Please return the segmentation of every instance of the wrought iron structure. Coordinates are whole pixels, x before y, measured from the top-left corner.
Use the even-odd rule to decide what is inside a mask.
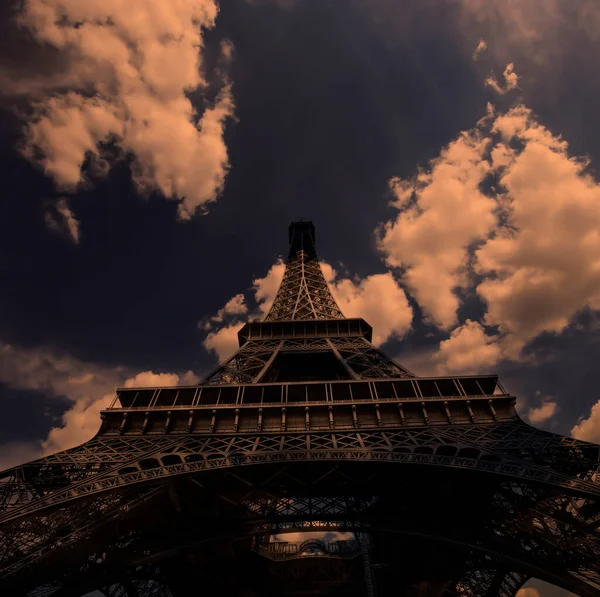
[[[314,226],[308,221],[290,225],[290,249],[285,276],[266,320],[248,323],[238,332],[240,349],[197,386],[118,389],[95,437],[82,445],[0,473],[0,594],[9,596],[78,597],[96,589],[108,597],[212,595],[390,595],[490,597],[511,597],[533,575],[584,597],[600,596],[600,446],[534,429],[517,416],[514,397],[492,376],[417,377],[371,345],[371,327],[362,319],[345,319],[330,293],[316,257]],[[308,532],[354,532],[351,542],[315,542],[287,550],[302,557],[280,557],[269,536]]]

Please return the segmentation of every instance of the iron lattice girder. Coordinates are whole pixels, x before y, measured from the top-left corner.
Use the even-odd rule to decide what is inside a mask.
[[[585,496],[600,496],[598,448],[590,450],[589,444],[539,431],[519,422],[475,425],[446,425],[397,429],[363,428],[355,431],[341,430],[333,432],[238,434],[189,434],[169,437],[170,442],[158,441],[154,449],[141,454],[137,451],[127,452],[127,447],[137,444],[134,438],[100,436],[88,443],[104,445],[107,451],[118,451],[123,455],[120,462],[107,463],[95,450],[74,449],[60,462],[61,454],[8,471],[3,475],[2,502],[5,506],[0,522],[5,522],[90,495],[138,484],[207,470],[290,460],[345,460],[391,462],[414,464],[429,464],[494,473],[551,485]],[[85,452],[87,475],[81,473],[84,463],[84,454],[78,455],[77,464],[73,465],[73,451]]]
[[[288,340],[317,338],[321,339],[330,338],[364,338],[370,343],[372,339],[372,328],[363,318],[344,318],[346,319],[318,320],[262,321],[248,322],[238,331],[238,337],[240,348],[246,341],[267,340]]]
[[[319,319],[343,319],[343,315],[330,292],[319,263],[314,245],[315,231],[311,222],[295,222],[290,227],[290,250],[284,276],[273,303],[264,321],[277,321]]]
[[[567,584],[582,595],[592,595],[573,574],[573,570],[578,573],[598,574],[598,536],[590,536],[574,526],[580,524],[576,517],[566,521],[556,520],[558,532],[548,533],[544,527],[536,523],[535,505],[545,500],[574,500],[552,490],[509,482],[490,477],[474,483],[466,477],[430,476],[420,489],[414,485],[414,474],[400,477],[409,480],[406,488],[398,487],[385,468],[369,468],[369,474],[365,476],[352,472],[354,465],[346,460],[329,468],[327,474],[300,474],[296,464],[288,461],[257,476],[260,469],[239,467],[220,472],[218,477],[198,477],[205,498],[222,499],[223,511],[215,518],[214,511],[189,496],[191,510],[181,512],[187,524],[180,526],[165,518],[162,531],[152,525],[141,527],[132,521],[132,529],[144,529],[150,545],[139,534],[120,540],[126,550],[135,550],[126,558],[136,561],[142,553],[161,553],[156,541],[165,541],[164,546],[193,544],[199,537],[210,538],[211,534],[248,533],[250,524],[254,533],[304,529],[336,529],[373,532],[390,531],[407,537],[436,539],[454,547],[479,552],[478,569],[497,568],[500,556],[527,571],[543,572],[543,564],[552,561],[559,577],[563,570],[568,578],[551,577],[552,566],[546,576],[549,581]],[[360,486],[377,497],[354,498],[312,497],[278,498],[277,493],[287,484],[292,495],[301,496],[302,492],[331,492],[333,486],[356,493]],[[115,511],[115,503],[100,508],[93,504],[105,503],[106,495],[98,495],[88,502],[90,511]],[[529,527],[514,521],[514,512],[524,514],[531,511]],[[66,507],[61,518],[67,520],[75,505]],[[414,493],[404,502],[398,502],[398,494],[408,496],[407,488]],[[156,505],[150,508],[167,516],[164,506]],[[483,508],[487,514],[484,522],[476,512]],[[433,485],[446,497],[441,504]],[[68,539],[61,538],[62,549],[68,547]],[[177,533],[192,533],[186,538],[178,538]],[[332,521],[334,525],[328,527],[320,521]],[[118,525],[126,529],[123,519]],[[242,524],[243,528],[235,529],[235,524]],[[227,527],[228,521],[234,523],[234,527]],[[544,519],[555,520],[546,514]],[[180,502],[186,498],[182,492]]]
[[[291,353],[302,354],[331,353],[347,371],[346,377],[352,379],[379,379],[383,378],[414,377],[408,370],[394,362],[362,336],[331,336],[320,338],[309,337],[253,340],[245,341],[240,340],[241,348],[203,380],[203,384],[242,384],[263,382],[275,357],[279,354]]]
[[[600,447],[535,429],[521,422],[514,408],[515,398],[502,389],[495,376],[417,378],[371,344],[372,329],[363,319],[344,319],[327,286],[314,247],[314,226],[308,221],[290,225],[290,251],[284,278],[265,322],[248,322],[238,333],[240,349],[199,386],[119,389],[96,437],[78,447],[0,473],[0,571],[14,596],[42,584],[30,597],[69,597],[98,588],[111,597],[188,595],[179,578],[177,564],[181,552],[204,566],[203,582],[213,573],[212,562],[223,572],[229,568],[213,554],[228,552],[232,537],[246,542],[246,552],[230,552],[230,565],[253,565],[250,538],[279,532],[305,530],[345,530],[372,537],[368,554],[361,546],[366,592],[374,595],[375,579],[415,597],[512,597],[527,577],[534,575],[585,597],[600,596]],[[406,570],[394,565],[373,571],[370,562],[389,556],[399,563],[413,557]],[[300,570],[279,568],[281,579]],[[424,565],[437,569],[437,578],[422,569]],[[418,569],[410,583],[401,577]]]
[[[371,344],[372,328],[362,319],[345,319],[331,294],[321,269],[314,246],[314,226],[309,222],[295,222],[290,227],[290,251],[283,279],[272,306],[263,322],[249,322],[238,332],[239,350],[205,378],[202,384],[249,384],[280,379],[281,372],[273,365],[281,355],[330,353],[342,368],[342,372],[333,372],[331,362],[311,363],[313,369],[327,368],[332,378],[367,379],[405,377],[415,377],[411,372],[397,364]]]

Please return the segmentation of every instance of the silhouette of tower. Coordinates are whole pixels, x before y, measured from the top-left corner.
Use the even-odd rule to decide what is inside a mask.
[[[362,319],[345,319],[326,285],[315,251],[315,229],[309,221],[290,225],[290,251],[283,281],[265,321],[249,321],[238,331],[240,349],[195,387],[119,388],[95,438],[82,445],[0,473],[0,594],[12,596],[77,597],[97,589],[108,597],[217,595],[334,595],[512,597],[528,577],[537,577],[585,597],[600,596],[600,446],[533,429],[516,415],[515,397],[505,391],[495,375],[416,377],[371,344],[372,328]]]

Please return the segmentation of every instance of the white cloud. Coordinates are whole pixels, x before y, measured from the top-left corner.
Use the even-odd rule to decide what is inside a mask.
[[[567,143],[536,122],[531,111],[521,106],[496,119],[492,130],[501,134],[501,143],[520,143],[521,148],[508,156],[506,164],[500,171],[501,199],[507,222],[475,252],[475,271],[485,278],[476,289],[487,305],[486,324],[496,326],[505,337],[504,341],[508,352],[514,357],[525,344],[543,332],[560,333],[578,311],[586,307],[597,309],[600,303],[600,186],[586,171],[586,162],[568,156]]]
[[[586,38],[597,40],[600,35],[600,14],[596,0],[579,0],[572,2],[561,0],[531,0],[520,2],[515,2],[504,0],[459,0],[462,11],[462,27],[469,37],[480,32],[485,36],[494,59],[502,63],[509,57],[520,56],[535,63],[537,70],[543,69],[556,78],[556,69],[562,62],[561,58],[571,45],[567,41],[575,34],[579,40]]]
[[[449,373],[472,374],[479,373],[492,366],[501,358],[501,348],[497,343],[497,338],[486,335],[485,328],[478,322],[466,319],[465,323],[452,331],[449,338],[441,342],[438,353],[434,355],[434,359],[437,363],[437,371],[441,374]]]
[[[250,312],[243,294],[238,294],[228,301],[223,308],[219,309],[216,315],[200,323],[199,326],[208,332],[203,344],[206,349],[215,353],[221,363],[236,351],[239,346],[237,333],[246,320],[261,319],[268,313],[284,275],[286,265],[279,259],[271,267],[265,276],[254,280],[251,289],[257,308]]]
[[[61,199],[54,206],[50,206],[46,211],[45,216],[45,222],[49,229],[60,235],[70,239],[73,243],[78,244],[80,239],[79,223],[75,216],[69,207],[66,199]]]
[[[252,290],[253,290],[255,299],[258,304],[258,309],[261,315],[266,315],[270,309],[282,280],[285,272],[285,264],[280,258],[271,267],[265,277],[254,280]]]
[[[59,425],[50,430],[47,437],[36,441],[4,444],[0,448],[0,466],[12,466],[33,458],[76,446],[92,438],[100,426],[100,411],[110,404],[117,386],[132,387],[174,385],[191,385],[199,382],[193,371],[189,371],[183,375],[145,371],[136,374],[124,367],[113,367],[82,361],[67,354],[63,354],[48,348],[23,348],[4,343],[0,345],[0,382],[14,388],[35,390],[44,393],[48,398],[65,397],[73,404],[63,415]]]
[[[487,44],[484,39],[480,39],[472,56],[472,60],[477,60],[480,54],[487,50]]]
[[[128,377],[128,373],[123,367],[111,367],[85,362],[71,356],[49,348],[24,348],[0,342],[0,383],[5,383],[11,387],[34,390],[53,396],[64,396],[73,401],[84,400],[91,393],[96,395],[110,393]]]
[[[399,268],[404,281],[429,321],[446,330],[458,325],[457,312],[461,302],[456,290],[462,288],[465,294],[477,293],[487,310],[481,322],[468,321],[458,327],[442,345],[436,357],[438,368],[446,371],[487,367],[504,358],[517,359],[524,346],[542,333],[560,333],[580,310],[600,307],[600,186],[587,170],[587,161],[569,155],[567,142],[544,127],[527,107],[519,105],[500,115],[488,107],[487,114],[469,131],[462,133],[431,162],[431,167],[409,180],[391,179],[399,214],[379,230],[379,244],[389,266]],[[495,331],[486,334],[484,326]]]
[[[527,588],[522,588],[517,592],[515,597],[540,597],[540,594],[538,590],[532,587],[525,587]]]
[[[600,400],[593,405],[587,418],[580,419],[576,425],[571,430],[571,435],[575,438],[581,440],[600,444]]]
[[[225,320],[248,312],[248,308],[243,294],[237,294],[228,301],[222,308],[218,310],[217,314],[199,322],[197,326],[208,331],[213,329],[216,325],[224,322]]]
[[[238,338],[237,333],[242,326],[241,322],[236,322],[229,325],[224,326],[209,333],[203,342],[204,347],[209,351],[214,351],[221,363],[234,353],[239,347]]]
[[[305,532],[298,532],[280,533],[271,535],[271,541],[274,542],[300,543],[309,539],[315,539],[327,542],[351,540],[355,538],[355,534],[353,532],[331,531],[307,531]]]
[[[551,400],[545,402],[539,407],[530,408],[527,413],[527,417],[529,421],[533,424],[538,424],[546,421],[554,416],[558,410],[558,406],[556,402]]]
[[[494,74],[490,74],[485,80],[485,85],[493,88],[498,94],[502,95],[514,89],[518,88],[518,76],[514,70],[514,64],[510,63],[506,67],[503,73],[504,83],[504,88],[499,84]]]
[[[480,185],[491,169],[491,164],[484,157],[491,140],[476,127],[462,134],[442,150],[439,157],[431,160],[429,169],[421,171],[411,180],[391,179],[390,184],[396,198],[393,204],[399,211],[395,219],[386,223],[379,232],[379,246],[389,267],[405,268],[403,279],[430,321],[443,328],[449,328],[457,323],[456,312],[460,301],[455,291],[467,282],[464,276],[470,244],[490,233],[497,222],[495,216],[496,202],[482,192]]]
[[[402,338],[411,328],[413,314],[404,291],[389,271],[385,273],[370,275],[363,279],[358,278],[354,279],[340,278],[334,275],[329,285],[335,300],[346,317],[363,317],[373,328],[373,344],[379,346],[393,337]],[[330,266],[323,264],[323,269]]]
[[[180,200],[179,213],[185,219],[216,198],[223,186],[228,167],[228,154],[223,138],[224,123],[234,110],[230,86],[225,84],[213,105],[198,114],[185,93],[207,86],[202,76],[201,52],[203,31],[214,26],[218,8],[213,0],[148,0],[143,2],[56,0],[26,0],[19,19],[20,24],[29,29],[37,41],[58,48],[70,62],[69,91],[52,88],[54,79],[41,72],[39,85],[29,84],[39,92],[44,82],[50,86],[45,96],[34,103],[32,116],[26,128],[23,153],[35,162],[42,153],[41,166],[60,188],[72,191],[82,180],[82,164],[90,158],[96,171],[108,171],[114,160],[106,145],[118,146],[122,153],[134,156],[133,179],[141,191],[158,191],[168,198]],[[224,59],[231,58],[231,44],[223,47]],[[62,87],[66,82],[60,78],[55,82]]]

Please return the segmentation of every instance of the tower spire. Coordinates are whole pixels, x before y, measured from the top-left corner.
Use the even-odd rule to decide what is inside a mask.
[[[226,384],[237,383],[252,384],[281,381],[313,381],[319,379],[369,379],[414,377],[412,373],[392,360],[371,344],[372,328],[363,318],[345,318],[330,291],[320,266],[315,248],[315,227],[311,221],[295,221],[289,227],[289,240],[290,248],[285,273],[271,308],[264,321],[252,321],[243,326],[238,333],[240,349],[203,380],[203,384]]]
[[[281,284],[269,313],[265,316],[265,321],[281,321],[323,319],[343,319],[343,314],[331,294],[319,263],[315,247],[315,228],[312,222],[301,221],[290,223],[289,232],[289,240],[290,248],[285,273]]]

